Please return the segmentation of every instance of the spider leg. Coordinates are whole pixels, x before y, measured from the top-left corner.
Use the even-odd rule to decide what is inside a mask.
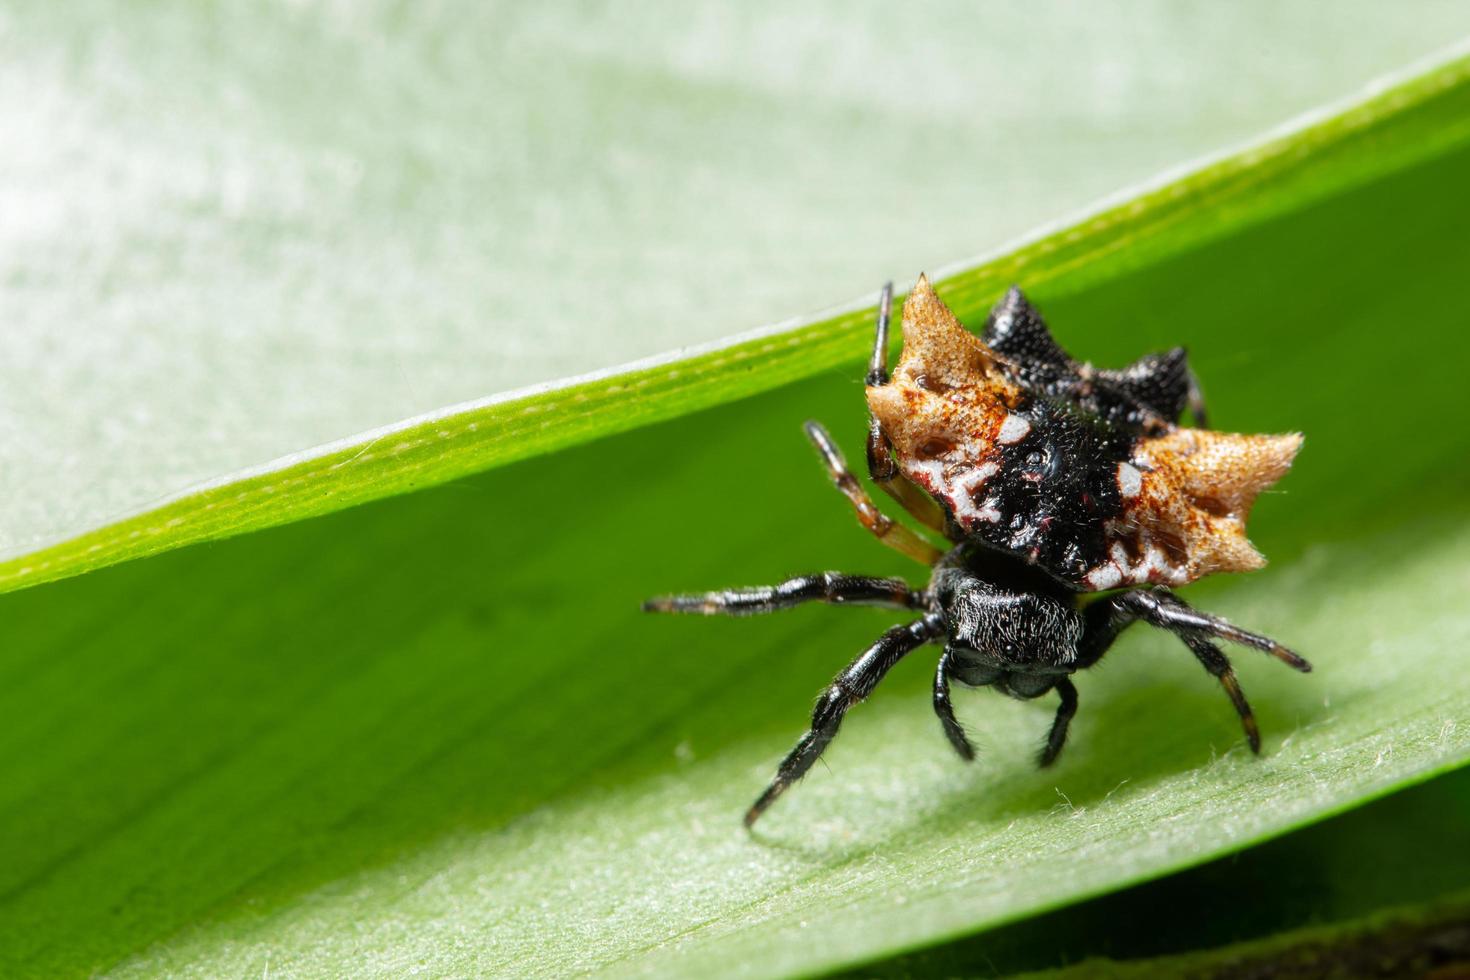
[[[1259,731],[1253,712],[1240,687],[1229,660],[1223,652],[1213,643],[1198,634],[1180,633],[1180,638],[1190,649],[1206,670],[1220,682],[1238,713],[1252,753],[1259,754],[1261,744]]]
[[[892,457],[891,444],[883,432],[879,421],[870,411],[866,455],[868,471],[872,480],[910,514],[928,527],[944,535],[946,523],[944,511],[936,501],[899,471]],[[865,382],[868,387],[882,386],[889,382],[887,362],[889,328],[891,317],[893,287],[890,281],[883,286],[875,332],[875,341]]]
[[[1095,601],[1084,610],[1085,626],[1078,659],[1079,669],[1096,662],[1121,631],[1134,621],[1140,620],[1173,633],[1187,646],[1209,673],[1219,681],[1236,709],[1252,751],[1260,753],[1260,736],[1253,712],[1243,693],[1227,656],[1211,640],[1212,636],[1262,650],[1303,672],[1311,671],[1310,664],[1298,655],[1266,637],[1240,629],[1222,618],[1199,612],[1166,589],[1141,589],[1110,596]]]
[[[908,609],[924,609],[928,603],[924,593],[914,590],[902,579],[851,575],[835,572],[824,572],[790,579],[775,585],[715,591],[698,594],[656,597],[643,603],[643,611],[742,616],[772,612],[790,608],[806,602],[817,601],[839,605],[861,605]]]
[[[1039,765],[1044,768],[1054,764],[1065,743],[1070,723],[1077,711],[1078,699],[1076,688],[1067,677],[1057,679],[1054,688],[1060,696],[1061,701],[1048,736],[1046,744],[1039,756]]]
[[[804,426],[806,433],[818,450],[836,486],[851,502],[860,522],[883,543],[926,565],[934,565],[942,556],[942,552],[920,538],[906,526],[896,523],[879,510],[848,468],[845,460],[826,430],[816,421],[807,421]]]
[[[1220,617],[1198,611],[1167,589],[1129,591],[1118,597],[1142,619],[1183,637],[1187,634],[1204,635],[1250,647],[1265,652],[1301,672],[1310,672],[1311,664],[1293,651],[1267,637],[1240,628]]]
[[[940,658],[936,671],[933,689],[933,706],[948,739],[958,754],[967,761],[972,761],[975,757],[975,749],[955,715],[950,696],[950,672],[952,661],[951,654],[947,650]]]
[[[940,617],[931,614],[912,623],[891,628],[846,667],[833,681],[820,697],[813,713],[811,726],[781,763],[772,782],[746,813],[744,823],[749,828],[787,788],[806,773],[836,735],[845,714],[853,706],[867,697],[886,674],[902,657],[941,634],[943,627]]]

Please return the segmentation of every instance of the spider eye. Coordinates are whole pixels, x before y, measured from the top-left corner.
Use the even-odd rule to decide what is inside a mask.
[[[1045,443],[1029,451],[1024,459],[1023,470],[1028,478],[1035,482],[1040,482],[1056,476],[1058,468],[1058,455],[1051,443]]]

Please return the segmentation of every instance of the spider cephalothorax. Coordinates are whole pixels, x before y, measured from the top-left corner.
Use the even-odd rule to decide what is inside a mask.
[[[920,620],[890,630],[841,673],[818,702],[811,728],[782,763],[775,779],[746,815],[749,824],[819,757],[850,707],[867,696],[897,659],[926,642],[944,642],[935,678],[934,705],[949,740],[964,758],[975,754],[950,705],[951,680],[1030,699],[1055,690],[1062,700],[1040,761],[1050,765],[1062,748],[1078,699],[1069,675],[1098,661],[1124,627],[1138,619],[1175,633],[1227,691],[1242,719],[1250,745],[1260,751],[1254,717],[1215,638],[1252,646],[1306,672],[1306,661],[1273,641],[1192,609],[1168,589],[1214,572],[1255,570],[1265,562],[1245,537],[1245,520],[1258,494],[1285,474],[1301,444],[1300,435],[1238,435],[1205,430],[1203,403],[1182,348],[1146,357],[1116,372],[1076,363],[1055,343],[1036,309],[1014,288],[994,307],[981,338],[965,330],[922,275],[903,308],[903,354],[891,378],[885,365],[891,291],[885,287],[867,384],[870,425],[866,459],[871,477],[918,520],[952,544],[945,552],[880,513],[855,479],[824,429],[810,421],[806,430],[864,525],[886,543],[934,568],[927,590],[913,590],[903,581],[823,572],[774,586],[650,600],[649,611],[743,614],[773,611],[810,600],[885,605],[923,611]],[[1190,407],[1197,428],[1178,428],[1177,418]],[[1123,589],[1084,603],[1079,594]]]

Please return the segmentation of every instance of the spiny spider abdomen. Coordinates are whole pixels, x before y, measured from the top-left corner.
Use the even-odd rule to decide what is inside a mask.
[[[866,386],[870,417],[867,460],[870,477],[926,528],[949,542],[945,551],[878,511],[821,425],[808,421],[805,430],[863,525],[886,544],[933,568],[927,588],[914,591],[906,581],[829,572],[795,578],[778,585],[649,600],[646,611],[741,615],[770,612],[810,601],[888,606],[922,613],[914,622],[891,628],[838,675],[819,699],[811,725],[744,818],[749,826],[822,754],[850,708],[866,697],[900,658],[925,643],[944,643],[934,680],[933,705],[947,738],[963,759],[975,753],[950,704],[951,683],[991,687],[1022,700],[1056,691],[1061,702],[1038,761],[1049,766],[1061,751],[1078,701],[1070,675],[1099,661],[1125,627],[1139,620],[1174,633],[1222,685],[1238,713],[1253,753],[1261,749],[1254,716],[1216,639],[1254,647],[1305,673],[1312,668],[1303,658],[1272,640],[1191,608],[1169,589],[1215,572],[1253,570],[1265,562],[1245,537],[1245,520],[1258,494],[1285,474],[1302,442],[1300,435],[1234,435],[1205,429],[1203,400],[1182,348],[1147,356],[1119,371],[1075,362],[1056,344],[1039,314],[1015,287],[993,308],[981,339],[965,330],[922,275],[903,307],[903,355],[891,378],[886,363],[892,286],[884,288]],[[1175,424],[1187,406],[1197,426],[1186,430]]]

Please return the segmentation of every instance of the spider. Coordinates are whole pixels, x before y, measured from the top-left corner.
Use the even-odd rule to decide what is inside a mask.
[[[866,386],[869,420],[866,457],[869,477],[917,521],[949,542],[944,551],[879,511],[824,428],[812,420],[804,428],[836,486],[849,499],[861,524],[885,544],[933,568],[927,588],[916,589],[903,579],[826,572],[793,578],[776,585],[655,598],[643,604],[646,611],[742,616],[786,609],[805,602],[883,606],[920,613],[914,621],[890,628],[841,671],[818,699],[810,725],[743,819],[749,827],[822,755],[851,708],[868,696],[900,658],[928,643],[943,643],[933,683],[932,704],[950,745],[966,761],[976,753],[951,704],[951,683],[989,688],[1022,700],[1056,692],[1060,702],[1038,761],[1043,768],[1057,761],[1079,702],[1071,675],[1098,663],[1125,628],[1138,620],[1173,633],[1222,686],[1238,714],[1252,753],[1261,751],[1257,722],[1218,639],[1258,649],[1305,673],[1310,663],[1275,641],[1193,608],[1171,590],[1210,573],[1253,570],[1265,562],[1245,537],[1245,520],[1258,494],[1285,474],[1302,442],[1300,435],[1235,435],[1208,430],[1201,392],[1182,348],[1145,356],[1121,371],[1074,362],[1053,339],[1041,315],[1015,286],[992,309],[981,338],[967,332],[922,275],[903,306],[903,353],[891,377],[886,363],[893,286],[883,288]],[[1175,424],[1187,406],[1195,426]]]

